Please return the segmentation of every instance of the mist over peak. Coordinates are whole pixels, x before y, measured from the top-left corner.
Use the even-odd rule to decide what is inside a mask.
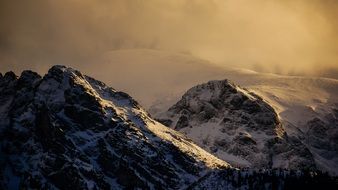
[[[123,49],[136,49],[141,48],[180,52],[184,51],[223,66],[233,66],[261,71],[285,74],[320,75],[335,77],[323,71],[330,70],[337,70],[337,19],[338,5],[335,1],[311,1],[299,0],[295,1],[235,0],[222,1],[180,0],[166,1],[162,0],[134,1],[129,0],[95,1],[90,0],[50,1],[37,0],[29,2],[16,0],[5,0],[0,2],[0,70],[16,70],[31,69],[42,71],[55,64],[64,64],[82,68],[95,67],[97,57],[108,51]]]

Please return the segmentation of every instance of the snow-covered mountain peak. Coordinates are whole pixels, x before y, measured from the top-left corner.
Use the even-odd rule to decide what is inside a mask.
[[[242,125],[249,127],[255,124],[261,124],[261,128],[270,126],[271,130],[280,124],[278,116],[270,105],[263,101],[260,97],[253,93],[241,88],[226,80],[220,80],[218,81],[213,81],[193,87],[182,96],[182,99],[169,109],[169,113],[178,113],[188,116],[194,114],[199,116],[198,119],[204,122],[213,121],[218,118],[222,118],[222,122],[227,122],[228,118],[223,115],[232,115],[232,119],[243,120]],[[244,123],[248,120],[247,116],[249,116],[252,121],[251,123]],[[179,128],[183,126],[175,126]],[[234,113],[237,117],[234,117]]]
[[[134,100],[127,94],[117,91],[94,79],[84,75],[73,69],[62,66],[53,66],[43,78],[34,72],[26,71],[18,78],[12,74],[7,74],[0,80],[0,138],[1,167],[0,180],[0,186],[10,189],[30,188],[65,189],[111,189],[130,188],[155,189],[163,188],[170,189],[176,189],[193,183],[207,173],[219,168],[230,167],[227,163],[206,152],[180,133],[166,127],[150,118],[149,114]]]
[[[181,99],[166,112],[158,115],[158,120],[171,127],[184,133],[202,147],[216,155],[220,158],[234,165],[245,167],[270,168],[274,167],[289,168],[314,168],[314,162],[310,152],[304,145],[300,146],[292,146],[296,143],[301,144],[299,139],[295,138],[289,138],[286,133],[275,110],[259,96],[247,90],[235,85],[227,80],[220,80],[218,81],[212,81],[193,87],[184,94]]]
[[[164,126],[151,118],[147,112],[131,97],[75,70],[64,66],[54,66],[43,78],[33,71],[24,71],[19,78],[13,73],[9,73],[0,78],[0,189],[202,189],[218,189],[261,188],[269,189],[273,187],[285,188],[294,186],[293,181],[300,180],[300,185],[325,184],[331,185],[334,181],[329,177],[321,174],[310,176],[306,173],[282,170],[270,171],[246,170],[240,171],[202,149],[182,134]],[[258,142],[250,131],[241,130],[233,141],[237,144],[243,143],[250,148]],[[210,96],[202,101],[202,105],[214,98]],[[260,100],[253,95],[248,100],[253,101]],[[215,83],[213,88],[220,88]],[[234,85],[229,85],[233,88],[239,88]],[[219,97],[220,93],[212,96]],[[272,137],[278,136],[273,132]]]

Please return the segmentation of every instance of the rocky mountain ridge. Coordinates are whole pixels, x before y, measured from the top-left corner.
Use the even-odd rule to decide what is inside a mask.
[[[312,169],[321,169],[327,171],[320,166],[322,160],[312,150],[313,145],[314,146],[323,150],[338,144],[335,137],[334,126],[328,127],[322,120],[315,119],[311,125],[307,135],[296,135],[287,133],[284,126],[275,110],[264,100],[256,94],[245,89],[235,85],[227,80],[221,80],[217,81],[212,81],[193,87],[184,94],[181,99],[166,112],[157,115],[159,121],[185,134],[199,145],[220,158],[235,166],[241,167],[264,168]],[[330,156],[334,159],[338,154],[334,153],[335,150],[331,148]],[[334,132],[330,135],[326,134],[329,130]],[[325,138],[326,135],[331,138]],[[304,139],[313,139],[308,141]],[[334,120],[332,116],[330,120]],[[324,154],[321,156],[329,156]],[[331,168],[335,168],[333,164]]]
[[[275,187],[279,189],[305,187],[322,187],[326,189],[336,189],[338,183],[335,179],[324,174],[319,171],[273,170],[238,169],[233,167],[202,149],[185,136],[153,120],[149,115],[133,98],[75,70],[64,66],[53,66],[43,78],[33,71],[24,71],[19,78],[12,71],[0,76],[0,189],[135,189],[270,189]]]
[[[20,77],[11,72],[6,73],[0,80],[0,135],[1,169],[0,176],[1,186],[5,189],[35,188],[40,189],[113,189],[128,188],[155,189],[177,189],[189,185],[205,174],[217,168],[230,167],[226,163],[208,153],[193,143],[183,135],[162,125],[150,118],[148,114],[129,95],[117,91],[94,79],[84,75],[73,69],[62,66],[53,66],[43,78],[33,71],[24,71]]]

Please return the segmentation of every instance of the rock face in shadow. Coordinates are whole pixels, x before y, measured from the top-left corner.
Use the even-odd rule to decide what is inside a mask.
[[[166,127],[152,119],[129,95],[117,91],[101,82],[82,74],[78,71],[62,66],[53,66],[43,78],[33,71],[24,71],[19,78],[14,73],[10,72],[0,77],[0,176],[0,189],[148,189],[178,189],[189,185],[197,180],[205,174],[219,168],[229,167],[229,165],[206,152],[179,133]]]
[[[335,175],[338,175],[338,116],[335,111],[338,107],[336,104],[332,109],[332,113],[327,115],[323,118],[314,118],[307,122],[307,130],[302,136],[305,143],[311,148],[314,153],[318,155],[318,165],[327,170],[328,171],[335,171]],[[320,155],[320,160],[319,158]]]
[[[297,137],[289,137],[286,133],[277,114],[273,108],[259,96],[254,93],[235,85],[227,80],[222,80],[218,81],[213,81],[193,87],[184,94],[181,99],[166,112],[159,116],[158,120],[164,124],[185,134],[199,145],[220,158],[236,166],[259,168],[270,168],[311,169],[316,168],[313,156],[307,147]]]

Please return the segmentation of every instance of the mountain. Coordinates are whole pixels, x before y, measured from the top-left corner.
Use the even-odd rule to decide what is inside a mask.
[[[214,154],[233,165],[241,167],[260,168],[278,168],[301,169],[312,169],[316,168],[315,159],[308,148],[302,142],[299,138],[287,134],[275,110],[259,96],[247,90],[235,85],[227,80],[222,80],[218,81],[213,81],[193,87],[184,94],[181,99],[164,114],[158,118],[159,121],[185,134],[203,148]]]
[[[305,77],[295,76],[286,76],[245,71],[228,72],[229,78],[234,78],[242,86],[259,95],[275,109],[281,120],[285,129],[289,136],[294,136],[300,139],[307,147],[311,152],[316,161],[317,167],[324,171],[327,171],[334,175],[338,175],[338,116],[337,112],[338,108],[338,80],[326,78]]]
[[[62,66],[53,66],[43,78],[33,71],[24,71],[19,78],[11,71],[0,77],[0,148],[1,158],[0,183],[1,189],[131,189],[135,188],[146,189],[173,189],[184,188],[215,169],[229,167],[227,163],[213,156],[205,151],[181,134],[151,119],[149,115],[138,103],[125,93],[117,91],[101,82],[82,74],[78,71]]]
[[[85,68],[82,69],[91,73],[97,78],[104,79],[109,84],[129,93],[147,109],[152,116],[157,118],[165,112],[172,106],[179,101],[185,92],[192,87],[207,81],[228,79],[238,85],[258,95],[275,110],[284,129],[289,137],[298,139],[306,145],[315,159],[316,163],[316,167],[324,171],[329,171],[331,174],[338,175],[337,142],[337,128],[338,80],[327,78],[299,76],[291,76],[257,72],[247,69],[223,67],[217,65],[211,62],[186,53],[175,53],[166,51],[143,49],[130,49],[107,52],[97,62],[97,68],[95,71]],[[125,68],[121,70],[121,64]]]
[[[62,66],[54,66],[42,77],[33,71],[24,71],[19,78],[12,72],[7,72],[4,76],[0,75],[0,189],[176,189],[269,189],[273,188],[282,189],[295,189],[311,187],[329,189],[337,189],[337,179],[315,170],[307,171],[278,169],[274,170],[248,169],[239,170],[203,150],[182,134],[164,126],[151,118],[147,112],[134,100],[127,94],[109,87],[103,83],[85,75],[73,69]],[[270,117],[275,117],[273,113],[266,114]],[[276,119],[275,124],[279,125]]]
[[[236,84],[246,88],[254,92],[262,97],[272,105],[283,121],[286,121],[299,128],[298,123],[306,123],[305,120],[311,120],[312,116],[317,114],[324,115],[332,113],[332,106],[338,102],[338,80],[326,78],[282,75],[258,72],[246,69],[229,67],[225,67],[226,64],[216,64],[210,61],[199,58],[191,54],[149,49],[126,49],[107,52],[97,57],[93,63],[95,65],[95,69],[84,64],[80,66],[82,72],[89,73],[95,78],[105,82],[109,85],[128,93],[138,101],[153,115],[159,112],[165,111],[179,100],[184,93],[193,86],[213,80],[219,80],[228,79]]]
[[[261,97],[274,108],[289,135],[295,133],[295,135],[306,134],[313,119],[317,118],[331,129],[338,125],[329,118],[336,114],[338,99],[338,80],[327,78],[299,76],[291,76],[257,72],[251,70],[238,68],[231,68],[218,65],[210,61],[201,59],[190,54],[184,53],[176,53],[167,51],[144,49],[127,49],[107,52],[103,55],[99,56],[95,62],[95,69],[83,66],[82,70],[93,75],[95,78],[104,80],[110,85],[129,93],[149,111],[149,113],[155,117],[160,113],[166,111],[180,99],[187,89],[207,81],[228,79],[236,84],[248,89]],[[338,160],[325,159],[321,167],[328,170],[334,165],[335,170],[338,171]],[[310,149],[315,154],[322,154],[316,149]],[[329,166],[324,165],[325,162],[330,162]],[[327,134],[335,134],[331,132]]]

